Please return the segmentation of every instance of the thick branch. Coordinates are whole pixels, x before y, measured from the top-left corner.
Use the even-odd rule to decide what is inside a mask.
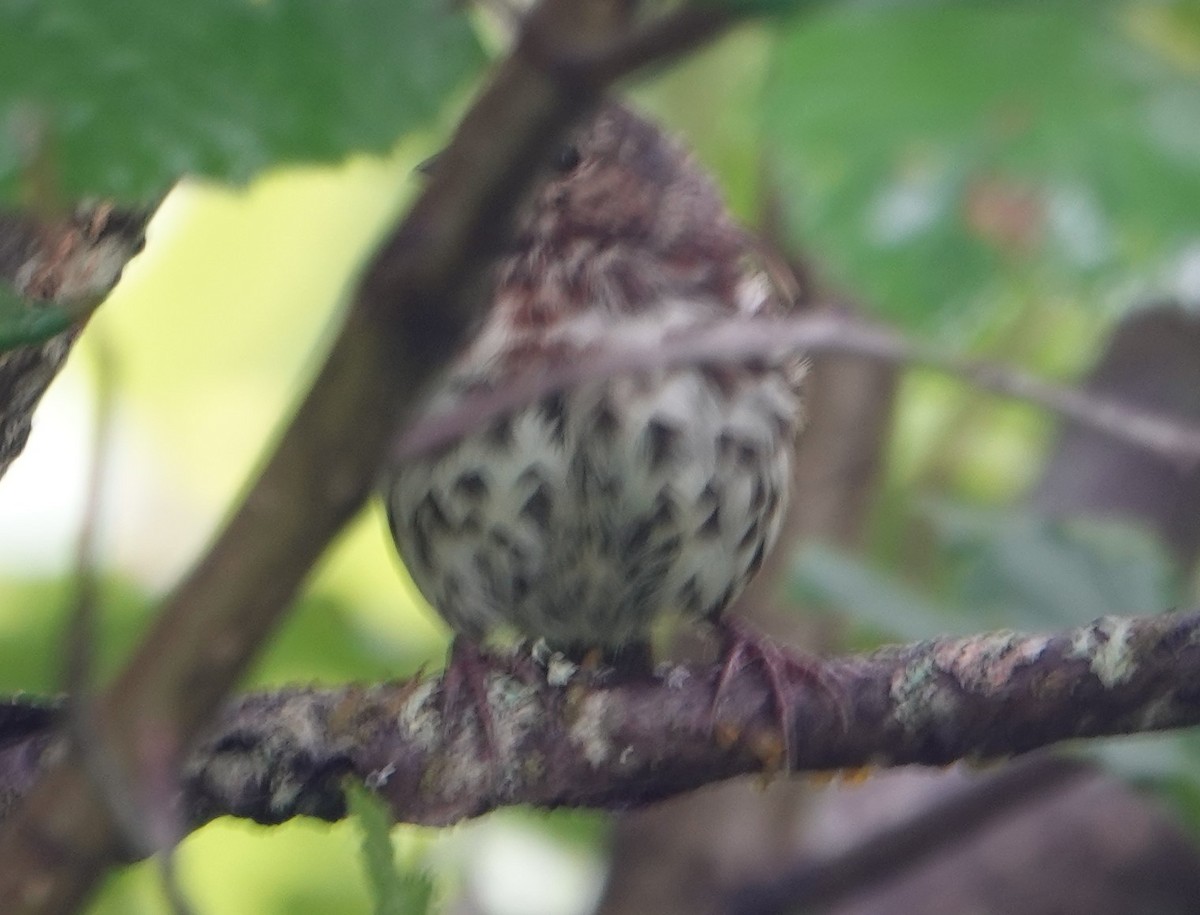
[[[87,208],[71,217],[48,222],[23,213],[0,210],[0,281],[36,308],[39,302],[63,303],[81,300],[97,303],[114,286],[127,262],[141,249],[144,229],[152,211],[116,210],[107,204]],[[87,316],[85,312],[73,326],[41,343],[24,345],[0,353],[0,477],[23,448],[31,428],[32,415],[45,390],[62,366]]]
[[[231,705],[186,765],[183,804],[191,828],[225,813],[273,824],[301,814],[335,820],[344,814],[341,779],[352,776],[380,792],[399,821],[441,825],[513,804],[625,809],[738,775],[908,764],[938,765],[1011,756],[1064,740],[1180,727],[1200,723],[1200,612],[1140,618],[1106,618],[1082,628],[1042,637],[1003,632],[924,642],[821,662],[819,683],[801,670],[784,684],[798,738],[790,764],[782,760],[778,713],[763,673],[752,665],[736,676],[713,724],[714,667],[671,668],[663,676],[597,684],[579,673],[563,687],[524,681],[510,660],[493,660],[489,694],[497,747],[493,759],[484,750],[486,737],[466,696],[450,721],[442,717],[439,682],[431,679],[332,689],[295,688],[244,697]],[[52,744],[46,738],[48,720],[14,716],[13,735],[0,734],[0,795],[22,792]]]
[[[420,394],[424,381],[455,347],[483,303],[482,291],[491,257],[503,242],[513,204],[527,192],[558,136],[596,101],[610,72],[567,82],[539,62],[548,47],[556,59],[588,59],[623,33],[626,2],[548,0],[530,14],[528,34],[537,36],[538,54],[531,54],[525,38],[465,118],[425,192],[371,263],[322,369],[261,474],[207,554],[167,600],[159,617],[121,674],[96,703],[97,724],[112,753],[147,794],[141,800],[146,815],[157,806],[153,787],[165,784],[198,733],[283,614],[321,551],[365,502],[386,455],[388,439]],[[0,835],[0,895],[15,912],[73,911],[120,849],[111,814],[76,759],[70,757],[52,767]]]

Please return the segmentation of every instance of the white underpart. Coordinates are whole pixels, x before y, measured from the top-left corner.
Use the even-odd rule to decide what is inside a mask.
[[[401,551],[419,588],[456,630],[479,638],[503,623],[555,645],[614,646],[644,638],[654,621],[664,615],[712,616],[737,594],[776,539],[787,495],[791,450],[799,416],[798,397],[783,368],[748,378],[685,368],[586,382],[563,395],[565,411],[548,410],[545,402],[522,409],[509,420],[504,434],[477,432],[436,456],[407,465],[397,474],[389,506]],[[593,311],[561,324],[545,339],[584,347],[603,334],[606,346],[657,338],[697,320],[696,301],[664,301],[653,315],[619,318]],[[503,352],[510,342],[493,329],[476,340],[471,362]],[[749,311],[758,308],[768,292],[748,284],[738,304]],[[456,385],[448,382],[430,408],[452,405]],[[617,427],[606,432],[596,418],[619,413]],[[716,525],[710,515],[719,501]]]

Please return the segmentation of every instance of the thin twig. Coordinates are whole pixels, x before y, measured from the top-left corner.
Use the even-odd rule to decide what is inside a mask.
[[[963,840],[964,836],[983,827],[999,816],[1011,815],[1016,807],[1038,801],[1069,783],[1084,777],[1092,770],[1079,760],[1042,754],[1014,762],[976,782],[955,789],[949,795],[841,853],[813,861],[765,885],[747,886],[735,891],[722,910],[730,915],[794,915],[825,910],[852,895],[864,892]]]
[[[610,83],[633,71],[650,63],[661,63],[699,47],[728,28],[745,14],[726,7],[686,5],[662,16],[597,52],[586,54],[556,54],[549,50],[544,51],[539,41],[531,42],[528,51],[541,58],[542,64],[568,82]]]
[[[773,10],[751,2],[718,4],[692,1],[666,13],[593,53],[577,55],[546,55],[544,62],[565,80],[607,84],[615,82],[628,74],[654,64],[660,64],[699,48],[741,21],[771,13],[794,14],[824,0],[793,0],[786,11],[778,3]]]
[[[423,417],[400,437],[393,454],[400,461],[449,445],[492,420],[561,389],[622,374],[724,362],[779,361],[802,354],[810,357],[831,354],[862,356],[900,366],[920,366],[955,376],[977,387],[1002,396],[1027,401],[1113,437],[1144,448],[1172,461],[1183,473],[1200,465],[1200,429],[1182,421],[1145,411],[1106,396],[1041,380],[1015,369],[944,354],[907,342],[892,332],[851,319],[831,310],[786,320],[732,319],[674,333],[660,339],[616,333],[550,369],[519,376],[502,389],[478,393],[447,412]]]
[[[177,859],[172,848],[168,848],[160,851],[155,855],[161,882],[164,892],[164,896],[173,915],[191,915],[194,911],[183,889],[178,877]]]
[[[96,357],[93,436],[84,504],[75,559],[74,580],[75,589],[66,634],[66,668],[64,674],[69,699],[66,718],[67,732],[92,783],[112,814],[129,846],[144,855],[152,853],[156,846],[146,835],[139,801],[131,780],[106,742],[105,736],[96,723],[94,657],[98,637],[98,556],[101,533],[104,484],[110,459],[113,418],[114,376],[113,354],[101,335],[93,342]]]
[[[68,622],[65,678],[69,697],[66,718],[67,731],[96,792],[102,798],[128,847],[139,856],[155,856],[160,862],[159,870],[170,909],[176,915],[187,915],[190,911],[172,863],[173,849],[186,830],[172,801],[178,790],[174,772],[179,760],[147,761],[163,770],[137,782],[122,764],[96,714],[94,658],[98,637],[99,588],[98,583],[99,554],[106,477],[111,460],[115,410],[116,369],[114,352],[103,334],[91,338],[95,361],[95,415],[91,456],[75,564],[75,593]]]
[[[109,464],[113,413],[113,369],[110,350],[98,336],[95,347],[96,359],[93,434],[84,501],[75,556],[74,581],[75,588],[66,636],[66,663],[64,678],[70,699],[68,728],[82,749],[92,744],[90,707],[94,694],[93,656],[97,640],[96,610],[98,598],[97,574],[104,482]]]

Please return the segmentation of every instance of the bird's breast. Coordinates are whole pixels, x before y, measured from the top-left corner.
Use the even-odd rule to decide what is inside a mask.
[[[471,434],[440,453],[404,465],[390,482],[389,510],[397,543],[417,586],[454,629],[479,639],[503,624],[557,646],[614,647],[643,638],[660,616],[715,617],[742,588],[775,540],[787,497],[793,441],[800,421],[798,396],[784,370],[732,367],[659,370],[589,382],[546,397]]]

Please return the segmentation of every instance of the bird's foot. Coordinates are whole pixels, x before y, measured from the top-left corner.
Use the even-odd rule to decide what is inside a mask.
[[[783,767],[787,769],[794,761],[795,739],[793,705],[790,684],[798,680],[805,681],[815,688],[828,693],[840,709],[842,705],[841,691],[820,658],[792,649],[786,649],[739,620],[730,617],[720,624],[724,640],[721,668],[714,692],[711,710],[713,728],[717,727],[719,707],[737,674],[749,664],[758,661],[771,694],[782,739],[781,755]]]
[[[460,715],[459,698],[464,687],[469,694],[469,701],[479,723],[480,730],[483,736],[484,750],[488,759],[494,761],[500,757],[494,717],[488,695],[488,679],[491,668],[486,655],[479,645],[463,636],[454,636],[441,681],[440,711],[445,722]]]

